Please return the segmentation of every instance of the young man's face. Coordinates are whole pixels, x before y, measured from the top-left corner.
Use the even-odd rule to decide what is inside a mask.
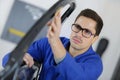
[[[91,35],[91,36],[87,38],[82,35],[82,31],[80,31],[77,33],[73,31],[72,30],[70,37],[70,41],[71,45],[70,46],[75,49],[78,50],[86,50],[95,42],[98,37],[98,36],[93,37],[95,36],[93,35]],[[80,16],[76,21],[77,22],[73,23],[81,26],[81,28],[89,30],[92,34],[95,34],[96,32],[95,28],[96,26],[96,21],[95,21],[90,18],[88,18],[84,16]]]

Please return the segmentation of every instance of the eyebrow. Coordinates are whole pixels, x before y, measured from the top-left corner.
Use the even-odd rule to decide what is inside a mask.
[[[92,31],[86,28],[82,28],[87,30],[90,31],[93,35]]]
[[[76,24],[83,29],[85,29],[89,31],[93,34],[92,31],[86,28],[82,28],[82,26],[76,23],[74,24]]]

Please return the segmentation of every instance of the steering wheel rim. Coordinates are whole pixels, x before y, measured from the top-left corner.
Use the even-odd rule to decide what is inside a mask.
[[[57,2],[44,14],[34,25],[27,33],[23,38],[18,44],[16,48],[11,52],[8,62],[5,67],[5,69],[0,72],[0,80],[7,80],[9,76],[10,78],[11,76],[10,74],[15,72],[16,69],[19,68],[19,67],[22,62],[23,57],[24,55],[31,43],[37,35],[46,24],[54,15],[57,10],[61,7],[63,7],[68,4],[70,4],[70,5],[69,9],[64,13],[66,14],[63,14],[62,19],[62,23],[66,18],[67,17],[74,11],[74,10],[76,6],[75,5],[75,0],[60,0]]]

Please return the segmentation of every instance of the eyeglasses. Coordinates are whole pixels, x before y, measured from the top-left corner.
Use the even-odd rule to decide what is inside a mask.
[[[71,28],[73,32],[78,33],[80,31],[82,31],[82,36],[86,38],[89,38],[94,35],[95,37],[95,34],[92,34],[92,32],[90,30],[82,28],[80,25],[76,24],[72,24],[72,27]]]

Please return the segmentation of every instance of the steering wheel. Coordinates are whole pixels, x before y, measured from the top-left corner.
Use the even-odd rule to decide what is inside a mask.
[[[68,16],[69,18],[69,16],[74,10],[76,6],[75,5],[75,0],[60,0],[57,2],[44,14],[43,15],[32,27],[23,38],[18,44],[16,48],[11,52],[8,62],[5,67],[5,69],[0,72],[0,80],[7,80],[13,78],[12,80],[16,80],[16,77],[15,76],[18,69],[19,69],[22,62],[23,57],[24,55],[31,43],[37,35],[46,24],[54,15],[57,10],[62,7],[65,7],[68,3],[70,6],[62,16],[61,19],[62,19],[62,23]]]

